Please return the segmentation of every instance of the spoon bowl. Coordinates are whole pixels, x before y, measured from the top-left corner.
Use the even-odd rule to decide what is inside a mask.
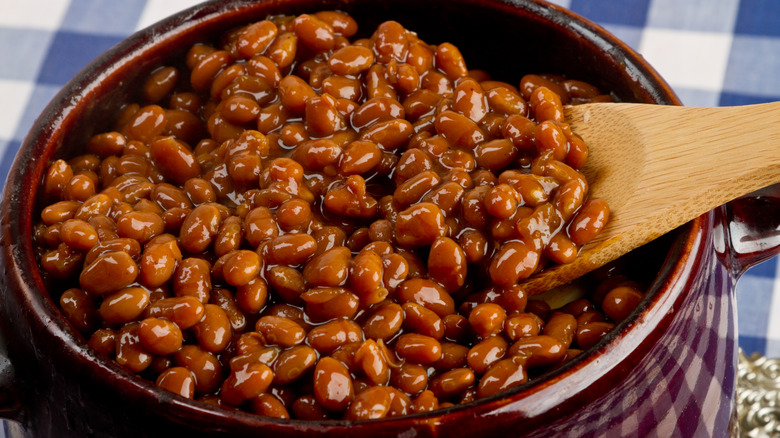
[[[590,185],[590,197],[605,199],[610,207],[610,220],[602,232],[582,248],[577,258],[571,263],[550,268],[528,279],[523,285],[530,294],[539,293],[571,281],[641,246],[724,203],[780,181],[780,124],[767,122],[780,119],[780,102],[746,106],[709,108],[625,103],[597,103],[565,107],[565,116],[573,131],[583,137],[589,148],[589,157],[584,172]]]

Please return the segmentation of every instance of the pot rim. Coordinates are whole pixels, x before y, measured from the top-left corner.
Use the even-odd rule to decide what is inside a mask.
[[[81,335],[71,327],[47,292],[36,262],[31,238],[37,192],[45,171],[46,151],[50,157],[62,134],[73,126],[75,116],[96,91],[95,78],[104,79],[125,71],[136,61],[162,55],[164,48],[160,41],[190,36],[203,25],[224,27],[224,21],[237,22],[249,10],[266,8],[265,3],[277,5],[284,2],[253,2],[249,0],[213,0],[180,12],[130,36],[92,62],[62,89],[39,117],[18,152],[5,187],[2,223],[7,281],[19,301],[36,316],[42,329],[61,344],[61,353],[73,361],[72,367],[103,384],[121,387],[124,397],[137,401],[145,400],[170,406],[163,414],[172,418],[194,418],[218,428],[238,423],[243,428],[265,427],[269,425],[335,429],[384,423],[432,424],[430,420],[438,420],[453,416],[465,415],[466,411],[497,412],[521,402],[535,413],[555,407],[536,399],[573,381],[598,365],[599,359],[616,350],[623,340],[638,336],[639,331],[659,322],[660,309],[667,309],[679,302],[682,292],[674,287],[685,275],[708,233],[711,212],[694,220],[680,232],[648,296],[632,316],[620,324],[623,328],[606,337],[588,354],[583,354],[542,381],[536,381],[485,399],[436,411],[380,420],[334,421],[279,420],[241,412],[232,412],[160,390],[153,384],[125,370],[112,361],[92,352]],[[541,0],[457,0],[461,3],[485,5],[492,8],[511,10],[520,9],[564,30],[607,52],[629,71],[636,82],[656,103],[680,105],[679,101],[669,86],[643,58],[603,28],[572,12]],[[38,163],[30,168],[26,163]]]

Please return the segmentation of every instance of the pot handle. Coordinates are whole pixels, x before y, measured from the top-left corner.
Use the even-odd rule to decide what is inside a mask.
[[[20,421],[23,412],[21,400],[15,381],[14,370],[9,358],[4,337],[1,329],[0,332],[0,419],[4,419]]]
[[[780,254],[780,184],[776,184],[736,199],[721,207],[722,220],[720,222],[724,228],[725,241],[729,247],[727,264],[736,275],[741,275],[750,267]]]

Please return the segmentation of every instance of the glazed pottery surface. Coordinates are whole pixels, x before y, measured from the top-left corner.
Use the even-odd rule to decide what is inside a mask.
[[[41,208],[36,193],[49,161],[71,155],[93,134],[106,129],[122,102],[134,98],[143,77],[171,56],[182,55],[193,42],[205,41],[234,26],[274,14],[292,14],[337,8],[351,13],[365,31],[386,20],[395,19],[431,43],[450,41],[459,47],[472,68],[486,69],[497,78],[516,83],[524,73],[549,72],[584,80],[613,91],[619,100],[664,104],[680,104],[663,80],[634,52],[599,27],[554,6],[532,0],[348,0],[230,1],[208,3],[181,13],[129,38],[95,61],[70,82],[42,114],[20,150],[6,186],[2,214],[2,264],[5,270],[0,286],[0,324],[15,374],[4,381],[0,399],[3,416],[23,422],[31,436],[157,436],[161,435],[298,436],[304,433],[332,436],[598,436],[724,436],[729,432],[735,389],[736,329],[733,287],[738,275],[749,265],[769,256],[776,248],[765,238],[775,225],[759,213],[777,205],[774,191],[744,198],[701,217],[658,242],[650,252],[639,253],[630,263],[660,266],[650,292],[633,317],[620,324],[622,329],[544,380],[484,400],[431,413],[378,421],[324,423],[269,419],[242,413],[231,413],[160,390],[94,353],[59,313],[38,270],[31,241],[32,227]]]

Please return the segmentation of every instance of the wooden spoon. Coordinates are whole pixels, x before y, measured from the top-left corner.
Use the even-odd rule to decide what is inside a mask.
[[[539,293],[577,278],[611,261],[714,208],[738,197],[780,181],[780,102],[747,106],[705,108],[621,103],[599,103],[565,107],[565,116],[573,131],[583,137],[589,148],[588,162],[583,171],[590,185],[590,197],[604,198],[608,203],[611,211],[608,225],[595,239],[582,248],[576,260],[569,264],[556,266],[534,275],[521,283],[529,294]]]

